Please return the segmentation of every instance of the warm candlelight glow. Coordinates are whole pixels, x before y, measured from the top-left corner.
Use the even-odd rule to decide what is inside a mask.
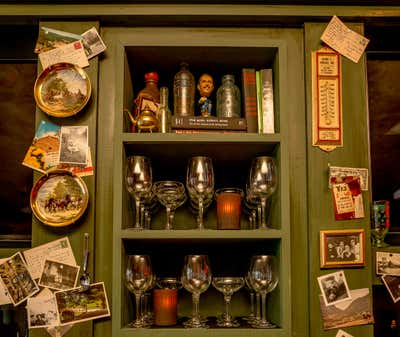
[[[241,195],[240,190],[236,189],[231,189],[227,188],[216,192],[217,210],[217,229],[240,229],[241,203]]]
[[[160,326],[164,326],[175,325],[177,321],[177,299],[178,289],[154,289],[153,294],[153,302],[154,320],[154,324]]]

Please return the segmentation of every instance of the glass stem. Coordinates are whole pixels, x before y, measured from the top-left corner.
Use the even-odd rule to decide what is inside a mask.
[[[262,309],[261,308],[262,315],[262,319],[261,321],[265,323],[267,322],[266,315],[266,297],[267,295],[264,291],[261,295],[261,299],[262,303],[261,305]]]
[[[136,303],[136,323],[140,322],[141,318],[140,315],[141,309],[140,311],[141,303],[141,295],[140,293],[136,293],[135,295]]]
[[[259,320],[260,320],[261,316],[260,307],[261,309],[260,302],[260,294],[258,293],[256,293],[256,319]]]
[[[166,209],[166,228],[164,229],[168,230],[172,229],[171,216],[171,207],[167,206]]]
[[[193,321],[197,323],[201,322],[200,321],[199,308],[199,304],[200,294],[193,293],[192,297],[193,307]]]
[[[254,293],[252,292],[250,292],[250,317],[254,317]]]
[[[139,229],[141,228],[140,223],[140,198],[136,197],[135,197],[135,227],[133,228]]]
[[[227,321],[231,321],[231,315],[230,311],[231,312],[230,308],[231,300],[231,296],[229,295],[227,295],[224,297],[225,301],[225,316],[226,314],[225,320]]]
[[[257,228],[261,228],[261,224],[262,212],[262,207],[260,203],[257,207]]]
[[[204,229],[203,222],[203,217],[204,209],[203,198],[199,198],[199,206],[198,223],[198,229]]]
[[[266,206],[266,198],[261,198],[261,208],[262,206],[261,215],[262,215],[261,220],[261,227],[259,227],[265,229],[267,228],[266,217],[266,211],[267,213]]]

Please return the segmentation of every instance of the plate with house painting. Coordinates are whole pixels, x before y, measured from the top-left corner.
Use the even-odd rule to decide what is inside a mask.
[[[49,115],[56,117],[68,117],[76,114],[83,109],[89,100],[91,95],[91,85],[90,80],[86,72],[80,67],[76,65],[68,63],[58,63],[50,66],[43,70],[36,80],[34,90],[34,95],[36,102],[40,109]]]
[[[50,171],[36,182],[31,191],[30,200],[30,205],[35,216],[42,222],[47,225],[54,227],[61,227],[69,225],[77,221],[84,213],[88,204],[88,191],[85,182],[78,176],[66,170],[57,170]]]

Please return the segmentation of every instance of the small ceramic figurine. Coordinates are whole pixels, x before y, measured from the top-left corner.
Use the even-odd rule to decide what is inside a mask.
[[[210,116],[211,116],[212,108],[212,102],[210,98],[209,97],[214,89],[214,83],[213,79],[210,75],[205,73],[206,74],[201,75],[198,82],[197,88],[199,91],[201,97],[200,98],[198,102],[198,103],[200,110],[201,115],[205,117]]]

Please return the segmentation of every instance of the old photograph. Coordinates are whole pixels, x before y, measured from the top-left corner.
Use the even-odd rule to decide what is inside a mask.
[[[347,283],[345,275],[343,271],[339,271],[337,272],[318,277],[318,281],[322,294],[324,301],[326,306],[330,306],[340,302],[345,301],[351,298],[350,292]]]
[[[35,297],[28,298],[27,305],[27,312],[28,324],[29,328],[41,328],[55,326],[59,324],[54,295],[52,293],[49,289],[45,288]]]
[[[106,47],[97,30],[94,26],[92,28],[82,34],[82,38],[85,49],[88,59],[89,59],[97,55],[102,52],[106,49]]]
[[[398,302],[400,299],[400,276],[386,275],[382,275],[382,280],[386,287],[394,303]]]
[[[320,231],[320,264],[321,268],[332,268],[353,267],[365,265],[365,233],[363,229],[354,229],[350,230],[328,230]]]
[[[17,305],[25,300],[39,291],[39,288],[34,280],[31,275],[24,261],[20,252],[18,252],[0,264],[0,276],[3,283],[13,304]]]
[[[82,291],[80,287],[71,290],[63,291],[58,291],[54,293],[56,300],[58,314],[61,325],[75,323],[110,316],[110,312],[105,287],[103,282],[90,284],[90,288],[86,291]]]
[[[76,284],[80,268],[79,266],[74,266],[62,263],[56,261],[46,260],[44,266],[40,279],[38,283],[41,286],[50,288],[58,290],[66,290],[74,288]]]
[[[369,290],[368,288],[351,290],[351,299],[329,306],[326,305],[322,295],[320,295],[320,306],[324,330],[335,329],[342,327],[370,324],[374,322],[372,307],[372,302]]]
[[[400,276],[400,254],[398,253],[384,252],[377,251],[376,254],[376,273],[379,275],[389,275]]]
[[[80,164],[85,165],[87,164],[88,148],[88,126],[62,126],[60,140],[61,138],[60,149],[60,153],[59,162],[62,163]]]

